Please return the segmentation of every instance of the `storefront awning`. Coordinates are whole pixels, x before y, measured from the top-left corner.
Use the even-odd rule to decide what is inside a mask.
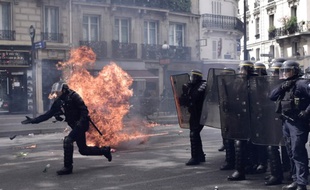
[[[150,72],[146,70],[126,70],[127,73],[134,79],[144,79],[148,81],[153,80],[151,81],[158,80],[158,76],[157,76]]]

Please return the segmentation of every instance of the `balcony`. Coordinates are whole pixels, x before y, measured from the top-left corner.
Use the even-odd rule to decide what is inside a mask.
[[[103,58],[107,58],[107,42],[105,41],[80,41],[80,46],[85,46],[89,47],[93,50],[96,55],[97,59]]]
[[[41,40],[43,41],[52,42],[59,43],[63,43],[63,34],[61,33],[52,33],[42,32],[41,35]]]
[[[299,22],[296,26],[290,28],[290,30],[287,30],[284,26],[282,27],[276,28],[275,30],[271,31],[269,31],[269,39],[273,39],[289,35],[301,35],[305,33],[307,33],[307,35],[310,31],[310,21],[301,21],[303,22]]]
[[[227,16],[219,15],[207,14],[203,14],[202,17],[202,27],[204,28],[211,29],[215,29],[232,30],[236,30],[241,32],[242,34],[243,32],[243,22],[241,22],[241,20],[236,17]]]
[[[157,60],[163,57],[163,54],[165,50],[162,49],[162,45],[155,45],[145,44],[141,44],[142,50],[142,59],[147,60]],[[171,60],[180,61],[190,61],[191,59],[191,49],[190,47],[176,46],[169,46],[169,50],[168,55]]]
[[[116,40],[112,40],[112,57],[116,59],[137,59],[137,44],[135,43],[120,43],[120,42]]]
[[[15,33],[16,35],[15,31],[11,30],[0,30],[0,40],[8,40],[15,41]]]
[[[163,9],[167,9],[174,12],[183,12],[190,13],[191,9],[191,0],[184,0],[180,3],[175,3],[174,1],[170,0],[152,0],[148,1],[144,0],[111,0],[111,4],[118,5],[134,6],[141,7],[145,7]]]

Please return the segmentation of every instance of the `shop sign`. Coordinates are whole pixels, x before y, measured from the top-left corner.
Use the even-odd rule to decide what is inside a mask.
[[[28,66],[30,66],[30,52],[25,52],[7,51],[0,51],[0,67],[4,67],[2,66],[8,67]]]

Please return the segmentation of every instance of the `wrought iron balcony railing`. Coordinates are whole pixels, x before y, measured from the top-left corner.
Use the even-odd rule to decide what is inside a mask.
[[[303,21],[298,23],[296,24],[298,25],[288,28],[290,29],[286,29],[283,25],[283,27],[280,27],[268,32],[269,34],[269,39],[272,39],[277,38],[283,36],[290,35],[298,33],[310,32],[310,21]]]
[[[15,41],[15,33],[16,35],[15,31],[11,30],[0,30],[0,40],[8,40]]]
[[[202,17],[202,27],[205,28],[216,29],[233,30],[237,30],[241,32],[243,32],[243,22],[239,19],[236,17],[227,16],[210,14],[203,14]]]
[[[63,34],[61,33],[52,33],[42,32],[41,35],[41,40],[50,42],[63,43]]]
[[[80,41],[80,46],[86,46],[91,48],[94,52],[95,53],[97,58],[107,58],[107,42],[105,41]]]
[[[169,56],[167,57],[173,60],[176,60],[181,61],[179,60],[184,60],[188,61],[191,60],[191,49],[190,47],[176,46],[169,46],[169,48],[168,50],[164,50],[162,49],[162,45],[155,45],[145,44],[141,44],[142,50],[142,59],[147,60],[157,60],[164,57]]]
[[[123,59],[121,58],[130,59],[137,59],[137,44],[135,43],[120,43],[120,42],[116,40],[112,40],[112,57],[118,59]]]

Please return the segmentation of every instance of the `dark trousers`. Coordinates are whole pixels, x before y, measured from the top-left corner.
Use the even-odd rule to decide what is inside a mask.
[[[296,182],[300,185],[307,185],[308,183],[308,177],[309,173],[308,168],[308,156],[307,151],[305,146],[308,140],[308,122],[297,120],[293,121],[285,120],[283,123],[283,133],[288,154],[289,157],[292,163],[292,177],[295,183]]]

